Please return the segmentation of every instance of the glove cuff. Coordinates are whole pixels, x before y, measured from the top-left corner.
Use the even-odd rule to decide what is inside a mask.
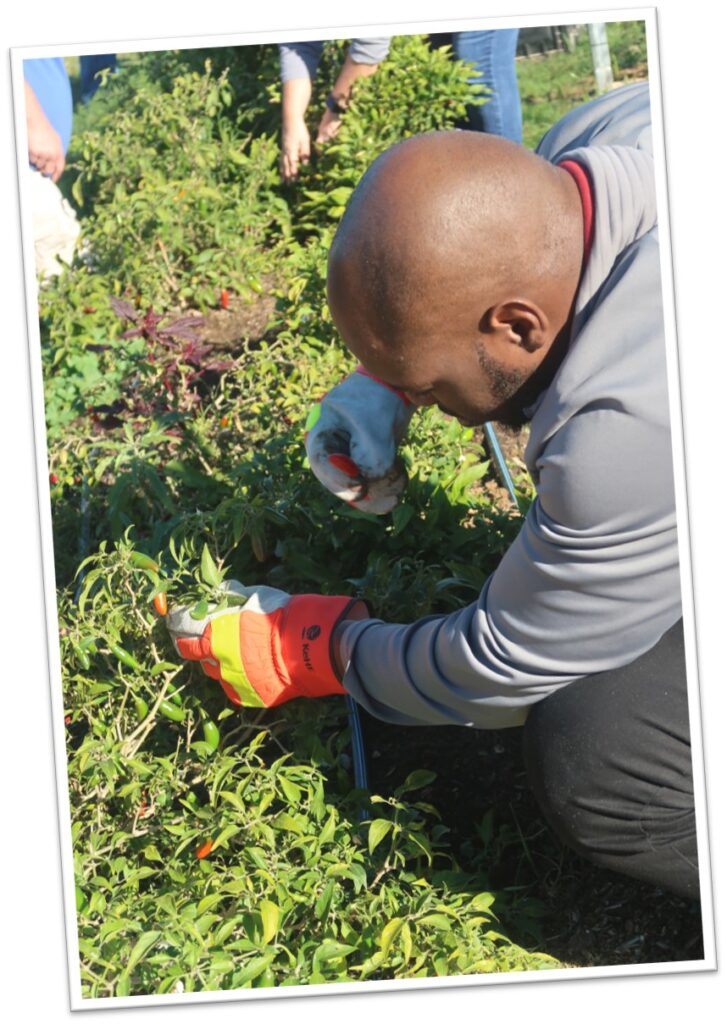
[[[356,368],[354,372],[360,374],[369,378],[381,386],[386,388],[393,393],[403,402],[405,406],[414,405],[407,396],[405,392],[390,385],[380,379],[371,373],[359,364]]]
[[[302,696],[313,697],[345,693],[344,689],[335,671],[332,643],[336,626],[349,615],[355,606],[369,607],[364,602],[357,598],[314,595],[294,595],[284,609],[284,617],[280,624],[280,648],[282,660],[292,685]]]

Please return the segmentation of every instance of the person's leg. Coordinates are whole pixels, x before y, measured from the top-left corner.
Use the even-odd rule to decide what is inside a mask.
[[[471,81],[487,86],[488,94],[486,103],[468,108],[469,126],[472,130],[484,131],[505,137],[517,142],[522,142],[522,119],[520,98],[515,65],[515,57],[519,30],[501,30],[452,33],[454,52],[457,58],[475,65],[478,73]]]
[[[567,845],[602,867],[626,874],[686,897],[698,898],[699,884],[683,633],[681,620],[651,650],[628,666],[575,681],[533,707],[523,729],[525,757],[529,780],[546,819]]]
[[[98,89],[100,84],[98,73],[107,68],[114,72],[116,68],[116,54],[99,54],[95,55],[84,55],[80,57],[80,93],[81,101],[85,103],[89,101]]]

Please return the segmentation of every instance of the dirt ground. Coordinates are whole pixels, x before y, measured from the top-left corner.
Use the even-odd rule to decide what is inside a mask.
[[[274,282],[265,278],[262,283],[263,289],[262,293],[248,300],[235,294],[229,296],[229,305],[227,309],[212,310],[205,315],[205,322],[198,332],[201,340],[225,351],[238,354],[248,345],[259,341],[265,336],[275,305],[275,299],[272,293]]]

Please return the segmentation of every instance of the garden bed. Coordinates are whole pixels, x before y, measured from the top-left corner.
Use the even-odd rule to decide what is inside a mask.
[[[97,997],[499,972],[699,958],[701,929],[695,906],[597,870],[564,851],[542,820],[526,784],[517,730],[489,733],[452,728],[399,730],[363,715],[369,792],[357,791],[345,701],[295,701],[274,711],[236,711],[197,667],[180,663],[153,602],[163,593],[172,605],[217,600],[223,576],[299,592],[348,593],[364,597],[382,618],[405,622],[472,601],[516,534],[532,493],[521,458],[527,433],[498,432],[522,503],[516,512],[490,470],[480,432],[466,429],[433,408],[418,413],[402,451],[411,479],[402,504],[388,517],[367,516],[336,501],[311,477],[302,442],[309,405],[352,368],[325,307],[327,249],[349,194],[371,160],[399,137],[456,123],[471,95],[465,68],[415,38],[398,40],[387,63],[358,90],[340,135],[310,166],[293,190],[279,184],[277,60],[273,47],[129,55],[79,120],[66,186],[83,219],[84,256],[40,293],[41,326],[82,992]],[[325,57],[313,102],[323,109],[326,81],[343,48]],[[428,96],[426,104],[401,104],[401,83]],[[644,37],[624,31],[624,52]],[[583,50],[556,59],[582,64]]]

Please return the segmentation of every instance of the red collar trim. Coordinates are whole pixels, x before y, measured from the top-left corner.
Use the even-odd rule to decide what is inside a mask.
[[[571,160],[566,160],[557,165],[570,173],[576,183],[579,191],[583,209],[584,231],[584,255],[583,260],[584,266],[588,259],[592,247],[594,228],[594,205],[592,184],[586,170],[578,162]]]

